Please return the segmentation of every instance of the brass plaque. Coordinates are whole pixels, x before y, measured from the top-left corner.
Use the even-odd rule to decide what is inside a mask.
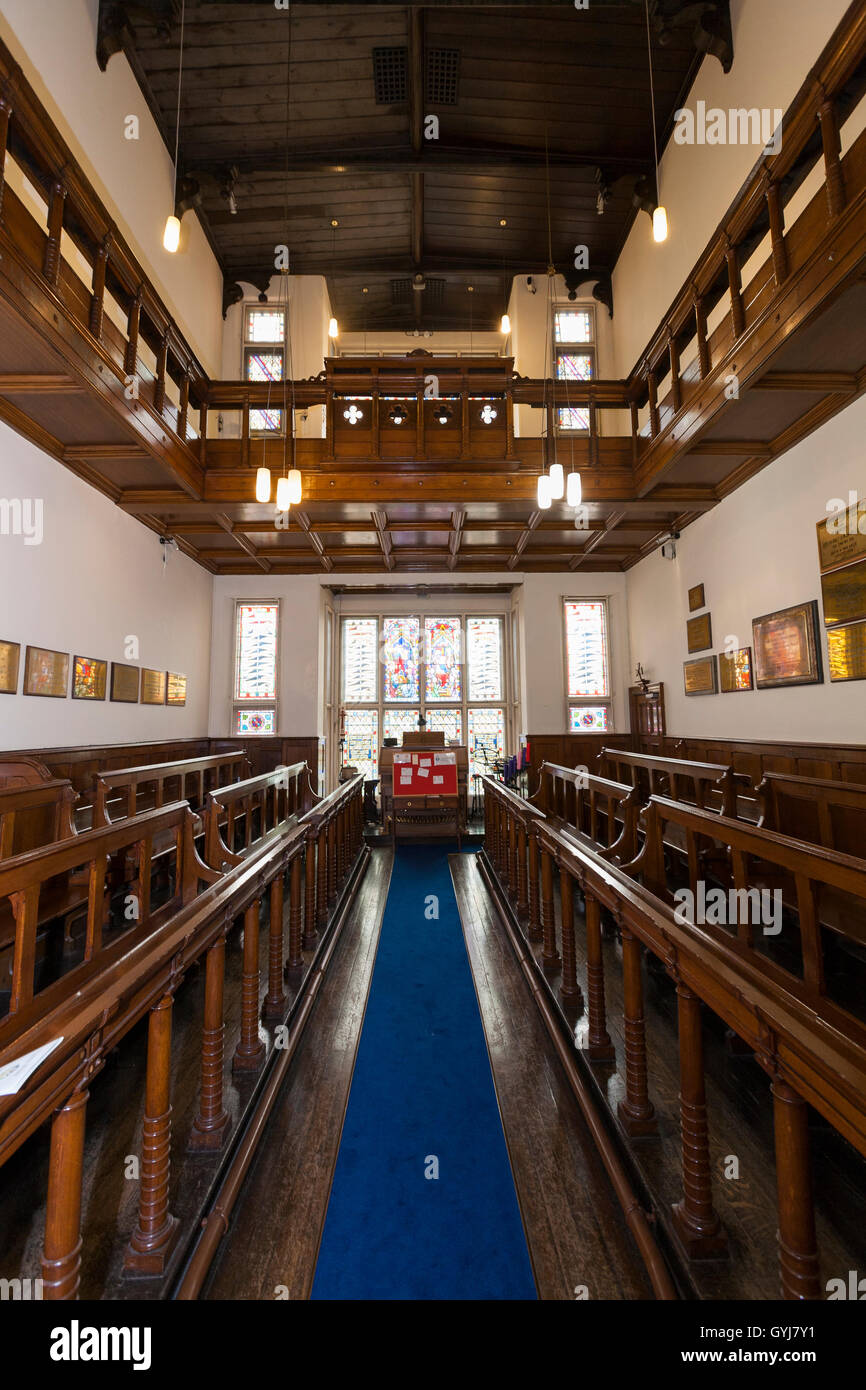
[[[712,646],[711,614],[707,613],[687,621],[688,650],[690,653],[702,651]]]
[[[72,699],[104,700],[106,696],[107,672],[107,662],[103,660],[74,656],[73,667]]]
[[[139,683],[140,673],[138,667],[112,662],[111,675],[111,700],[117,702],[138,703],[139,697]]]
[[[166,672],[143,668],[141,682],[141,703],[150,705],[165,704],[166,688]]]
[[[759,690],[789,685],[822,683],[823,677],[820,643],[818,637],[818,604],[816,599],[753,620],[753,638],[756,683]]]
[[[831,682],[866,679],[866,622],[835,628],[827,633],[828,640],[830,675]]]
[[[0,640],[0,693],[17,693],[18,678],[20,657],[20,643]]]
[[[866,559],[825,574],[821,578],[825,626],[829,627],[866,618]]]
[[[29,695],[65,698],[67,693],[69,668],[69,654],[27,645],[26,650],[23,694]]]
[[[688,590],[689,612],[695,612],[705,606],[705,595],[704,584],[702,583],[693,587]]]
[[[187,676],[175,673],[167,672],[167,705],[182,706],[186,704],[187,682]]]
[[[713,655],[685,662],[683,666],[684,674],[684,691],[688,696],[718,693],[716,659]]]
[[[818,523],[817,528],[820,568],[823,572],[866,556],[866,502],[861,510],[855,505],[847,510],[833,515]]]
[[[719,653],[719,664],[720,686],[722,693],[731,693],[753,689],[752,663],[752,647],[744,647],[731,655]]]

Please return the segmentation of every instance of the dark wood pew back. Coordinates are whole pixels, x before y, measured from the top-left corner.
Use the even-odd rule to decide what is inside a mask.
[[[207,791],[241,780],[249,772],[249,764],[244,751],[236,749],[219,755],[100,772],[95,777],[93,799],[93,818],[94,828],[109,824],[123,816],[134,816],[141,811],[160,807],[169,800],[188,800],[193,809],[199,809],[203,804]]]
[[[776,773],[766,773],[757,791],[759,811],[758,826],[848,855],[866,859],[866,785]]]
[[[17,787],[12,786],[0,787],[0,860],[4,860],[32,849],[69,838],[75,834],[74,813],[77,797],[69,781],[65,779],[53,779]]]
[[[661,757],[605,747],[599,756],[598,769],[600,774],[636,786],[644,802],[653,794],[664,795],[671,799],[733,816],[736,812],[738,789],[748,787],[747,779],[739,776],[727,765]]]
[[[288,767],[279,767],[272,772],[208,791],[203,816],[205,831],[204,859],[213,867],[238,863],[251,848],[258,847],[265,838],[283,830],[312,806],[315,797],[310,786],[310,772],[306,763],[297,763]],[[238,852],[238,831],[243,839]],[[254,833],[258,821],[258,835]]]
[[[632,859],[637,852],[637,821],[640,804],[638,788],[634,784],[618,782],[590,773],[584,768],[569,768],[545,762],[539,771],[539,790],[533,798],[548,817],[558,819],[564,832],[573,831],[605,858],[624,863]]]

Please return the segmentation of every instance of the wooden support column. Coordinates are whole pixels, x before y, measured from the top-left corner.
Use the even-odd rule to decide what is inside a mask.
[[[631,431],[632,441],[632,457],[633,463],[637,463],[638,457],[638,446],[640,429],[639,412],[636,401],[631,401],[630,406]]]
[[[678,340],[670,325],[667,333],[670,364],[672,403],[674,412],[678,412],[682,405],[682,389],[680,356]]]
[[[591,399],[588,408],[589,442],[589,461],[591,466],[596,467],[599,462],[599,446],[598,415],[596,402]]]
[[[381,457],[380,406],[380,397],[377,385],[374,391],[371,404],[371,458],[378,461]]]
[[[285,1010],[286,998],[283,988],[284,944],[283,921],[283,878],[281,870],[272,881],[270,887],[269,942],[268,965],[268,989],[264,1003],[263,1016],[269,1020],[281,1018]]]
[[[241,1035],[235,1051],[232,1064],[233,1070],[240,1071],[257,1070],[263,1063],[266,1050],[265,1045],[259,1034],[259,920],[260,900],[256,898],[244,913],[241,1018]]]
[[[618,1115],[627,1133],[631,1136],[656,1133],[657,1125],[654,1108],[648,1097],[646,1048],[641,967],[641,943],[624,926],[621,930],[624,983],[624,1021],[626,1097],[618,1103]]]
[[[505,397],[506,433],[506,457],[511,458],[514,453],[514,412],[513,391],[510,383],[506,389]]]
[[[423,377],[416,396],[416,436],[415,453],[416,459],[422,459],[425,454],[425,426],[424,405],[425,399]]]
[[[3,198],[5,186],[5,166],[8,148],[8,141],[9,127],[12,114],[12,108],[11,103],[6,95],[0,94],[0,219],[2,219],[3,211]]]
[[[51,1301],[71,1301],[77,1298],[80,1281],[82,1183],[87,1091],[79,1091],[74,1093],[55,1114],[52,1122],[45,1227],[42,1261],[43,1299]]]
[[[561,963],[556,943],[556,932],[555,909],[553,890],[553,860],[551,855],[541,846],[541,879],[542,883],[541,904],[541,919],[543,946],[542,961],[546,968],[554,969]]]
[[[208,406],[207,402],[204,398],[199,405],[199,461],[202,466],[206,464],[207,444],[208,416]]]
[[[539,846],[536,834],[530,832],[528,847],[528,887],[529,913],[527,934],[530,941],[536,941],[542,938],[540,919],[539,884]]]
[[[311,950],[315,947],[317,941],[316,916],[316,842],[315,836],[309,835],[306,842],[305,853],[304,931],[302,944],[304,949]]]
[[[182,441],[186,440],[189,404],[190,378],[188,370],[184,370],[180,385],[179,405],[177,431]]]
[[[683,1181],[684,1197],[672,1208],[675,1231],[689,1258],[710,1258],[724,1254],[727,1248],[727,1236],[713,1205],[711,1166],[705,1089],[700,999],[680,982],[677,987],[679,1031],[680,1094]]]
[[[586,1052],[594,1060],[615,1058],[615,1051],[606,1027],[605,989],[599,902],[587,892],[585,898],[585,914],[587,937],[587,985],[589,1026]]]
[[[570,872],[561,865],[560,871],[562,968],[562,979],[560,987],[560,996],[574,1004],[582,1004],[582,992],[576,978],[576,956],[574,931],[573,882]]]
[[[797,1092],[777,1076],[772,1083],[778,1199],[780,1268],[783,1298],[791,1300],[812,1300],[822,1298],[811,1182],[807,1104]]]
[[[130,306],[127,325],[127,342],[125,354],[124,369],[127,376],[135,375],[136,371],[138,355],[138,343],[140,323],[140,315],[142,303],[142,287],[139,288]]]
[[[525,914],[528,908],[527,883],[527,836],[525,824],[521,821],[518,827],[517,860],[517,908],[520,915]]]
[[[741,273],[737,248],[728,237],[726,245],[726,256],[731,304],[731,318],[733,334],[735,342],[741,336],[745,329],[745,313],[742,300],[741,285]]]
[[[461,423],[460,458],[468,458],[471,452],[470,427],[469,394],[468,385],[464,377],[461,387]]]
[[[693,302],[695,315],[700,379],[705,380],[711,371],[710,351],[707,335],[707,322],[705,304],[703,299],[695,289]]]
[[[317,844],[317,912],[319,928],[323,928],[328,918],[327,858],[327,826],[322,826],[319,832]]]
[[[779,187],[777,183],[768,178],[765,190],[770,225],[772,254],[776,285],[781,286],[788,276],[788,268],[787,251],[784,236],[784,218]]]
[[[52,184],[48,211],[47,234],[43,266],[44,277],[53,288],[58,285],[61,257],[61,238],[62,234],[65,202],[67,190],[63,181],[58,178]]]
[[[250,458],[250,401],[248,392],[245,396],[242,407],[241,457],[242,467],[248,467]]]
[[[819,113],[825,170],[828,209],[831,217],[836,218],[844,211],[846,204],[846,196],[841,158],[841,146],[835,101],[831,100],[824,100],[819,109]]]
[[[104,300],[108,262],[112,237],[109,232],[102,240],[95,254],[92,277],[92,291],[89,316],[89,331],[99,342],[102,338],[104,317]]]
[[[199,1109],[192,1126],[188,1147],[192,1151],[210,1151],[221,1148],[231,1127],[231,1120],[223,1103],[224,1012],[225,936],[221,934],[207,952],[206,961],[205,993],[201,1069],[201,1092]]]
[[[647,382],[651,438],[655,439],[660,431],[660,424],[657,394],[657,377],[654,370],[649,370],[647,374]]]
[[[145,1276],[158,1276],[164,1273],[167,1261],[179,1233],[179,1222],[169,1212],[171,1125],[170,1082],[171,1053],[172,997],[166,994],[151,1010],[149,1020],[148,1047],[138,1223],[127,1247],[124,1263],[124,1273]]]
[[[289,930],[289,958],[287,964],[287,972],[300,970],[303,966],[302,944],[301,857],[297,853],[291,863]]]

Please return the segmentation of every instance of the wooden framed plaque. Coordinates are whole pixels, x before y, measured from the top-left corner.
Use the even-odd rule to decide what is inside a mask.
[[[16,694],[17,690],[20,658],[20,643],[0,640],[0,693],[7,693]]]
[[[141,675],[141,703],[151,705],[164,705],[166,700],[166,672],[153,670],[149,668],[143,668]]]
[[[832,515],[817,523],[817,533],[820,569],[822,573],[866,556],[866,500],[860,505],[856,504],[847,510]]]
[[[174,706],[182,706],[186,705],[187,683],[187,676],[167,671],[166,675],[167,683],[167,689],[166,704]]]
[[[140,672],[138,667],[112,662],[111,667],[111,683],[110,698],[112,702],[139,703],[139,686]]]
[[[822,575],[821,580],[825,627],[830,627],[866,618],[866,560],[861,560]]]
[[[103,701],[106,697],[107,673],[107,661],[86,657],[74,656],[73,663],[72,698]]]
[[[705,607],[705,593],[704,584],[702,583],[693,587],[688,590],[689,611],[694,612]]]
[[[752,655],[752,647],[744,647],[730,655],[721,652],[718,657],[721,693],[733,693],[753,689]]]
[[[65,698],[67,694],[69,670],[69,654],[27,645],[26,649],[23,693],[27,695]]]
[[[756,685],[759,690],[791,685],[823,683],[821,650],[818,634],[818,600],[812,600],[753,620],[753,641]]]
[[[842,682],[866,679],[866,622],[836,627],[827,632],[829,658],[830,678],[831,682]]]
[[[711,655],[694,660],[684,662],[684,691],[687,696],[718,694],[717,668],[715,656]]]
[[[692,653],[702,651],[712,646],[712,638],[711,617],[710,613],[706,613],[687,621],[688,651]]]

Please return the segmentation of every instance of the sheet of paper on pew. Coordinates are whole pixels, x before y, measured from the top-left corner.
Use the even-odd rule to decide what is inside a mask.
[[[15,1095],[41,1064],[62,1042],[64,1038],[60,1037],[17,1058],[0,1068],[0,1096]]]

